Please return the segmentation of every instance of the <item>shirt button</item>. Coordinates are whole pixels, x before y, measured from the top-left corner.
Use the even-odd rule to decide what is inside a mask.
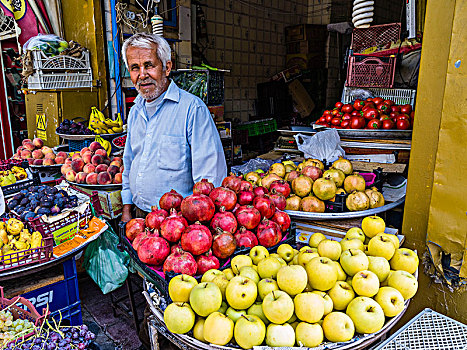
[[[137,175],[140,177],[143,175],[140,173]]]

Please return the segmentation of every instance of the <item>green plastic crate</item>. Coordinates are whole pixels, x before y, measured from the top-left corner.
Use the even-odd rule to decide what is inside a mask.
[[[239,124],[236,128],[238,130],[248,130],[248,137],[256,136],[265,134],[273,132],[277,130],[277,124],[275,119],[269,118],[271,119],[266,119]]]

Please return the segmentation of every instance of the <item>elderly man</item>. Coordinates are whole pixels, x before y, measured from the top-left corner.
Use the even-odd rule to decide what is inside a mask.
[[[160,36],[143,33],[134,35],[125,41],[122,48],[122,54],[134,85],[139,94],[130,111],[127,123],[128,133],[123,157],[124,169],[122,181],[122,199],[124,205],[122,219],[124,223],[132,218],[131,210],[133,203],[136,207],[136,216],[143,216],[153,205],[158,204],[160,197],[166,192],[174,189],[184,196],[189,195],[195,182],[205,178],[219,186],[227,171],[222,145],[216,128],[208,109],[201,99],[179,88],[168,77],[172,67],[171,50],[167,42]]]

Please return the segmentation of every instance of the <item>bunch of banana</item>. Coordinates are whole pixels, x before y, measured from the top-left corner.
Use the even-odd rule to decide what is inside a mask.
[[[92,107],[89,122],[88,128],[93,131],[97,134],[108,134],[119,133],[123,131],[123,123],[120,115],[119,114],[117,120],[112,120],[109,118],[105,118],[102,112],[97,109],[96,107]]]

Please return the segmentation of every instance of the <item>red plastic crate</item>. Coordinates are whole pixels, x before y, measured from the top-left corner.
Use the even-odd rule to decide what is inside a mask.
[[[393,24],[388,24],[371,26],[367,28],[354,28],[352,35],[352,42],[351,47],[354,53],[360,53],[366,49],[371,47],[378,46],[394,42],[400,39],[401,27],[401,23],[391,23]]]
[[[396,57],[384,57],[362,56],[349,56],[349,59],[347,73],[346,86],[359,87],[371,87],[392,88],[394,83],[394,78],[396,61]]]

